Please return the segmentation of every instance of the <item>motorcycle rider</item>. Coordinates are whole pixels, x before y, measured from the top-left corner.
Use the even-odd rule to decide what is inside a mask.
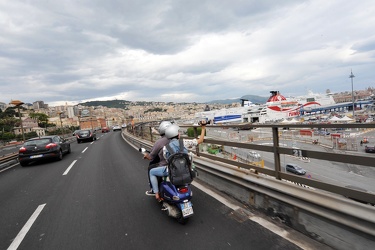
[[[159,166],[163,166],[167,164],[167,163],[163,156],[163,150],[162,150],[165,145],[169,143],[169,140],[165,135],[166,128],[173,124],[172,123],[168,121],[162,121],[159,126],[158,131],[161,137],[155,142],[152,148],[150,153],[146,153],[143,158],[146,159],[150,160],[150,161],[147,172],[148,174],[148,178],[150,189],[151,190],[146,191],[146,195],[152,196],[156,195],[153,192],[149,174],[151,169]]]
[[[163,165],[159,165],[159,167],[153,168],[149,171],[149,174],[153,192],[155,194],[155,198],[159,201],[160,201],[160,197],[159,190],[158,181],[157,177],[160,176],[160,177],[167,176],[168,174],[167,161],[166,162],[167,156],[166,157],[167,150],[165,146],[164,146],[162,152],[163,150],[163,158],[165,162],[165,164]],[[202,121],[201,123],[200,121],[201,127],[201,134],[198,140],[196,139],[183,139],[184,147],[188,148],[192,148],[202,143],[204,139],[205,131],[206,121]],[[179,126],[175,124],[173,124],[168,127],[167,128],[165,132],[165,137],[166,137],[171,140],[175,139],[178,140],[180,135],[179,132]]]

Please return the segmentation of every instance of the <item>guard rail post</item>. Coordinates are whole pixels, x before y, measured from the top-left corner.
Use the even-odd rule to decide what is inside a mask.
[[[281,172],[280,154],[279,149],[279,140],[278,131],[278,127],[272,127],[273,141],[273,149],[275,165],[275,175],[276,179],[281,180],[280,172]]]
[[[197,127],[193,127],[194,133],[194,134],[195,139],[198,135],[198,131]]]
[[[153,138],[152,127],[151,126],[149,127],[150,139],[151,137],[150,141],[153,143],[154,142]]]

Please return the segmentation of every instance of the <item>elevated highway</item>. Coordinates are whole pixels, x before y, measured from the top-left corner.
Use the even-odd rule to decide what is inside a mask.
[[[24,167],[14,163],[10,169],[0,171],[0,229],[0,249],[18,250],[83,249],[98,250],[109,249],[113,250],[132,249],[178,249],[182,250],[203,249],[332,249],[326,245],[313,240],[276,221],[271,222],[263,215],[228,196],[200,180],[194,181],[192,187],[194,194],[193,202],[195,214],[186,225],[182,225],[161,211],[161,207],[154,197],[146,196],[145,192],[149,187],[147,183],[147,161],[142,158],[142,154],[123,139],[120,132],[111,132],[98,135],[98,140],[86,143],[71,142],[72,152],[59,161],[36,162]],[[201,176],[205,174],[202,169]]]
[[[159,213],[152,202],[144,194],[145,183],[138,181],[145,177],[144,164],[137,152],[128,145],[151,147],[157,136],[151,133],[152,129],[148,124],[140,124],[132,130],[106,134],[94,143],[80,144],[73,143],[72,153],[61,161],[34,165],[26,168],[16,167],[0,174],[0,198],[2,202],[0,209],[0,221],[3,230],[0,239],[0,249],[7,249],[12,242],[17,241],[16,235],[39,204],[45,205],[36,223],[17,249],[89,249],[140,249],[157,243],[162,248],[168,249],[168,242],[158,242],[168,233],[182,232],[175,235],[183,245],[180,249],[200,248],[226,249],[229,245],[237,249],[246,249],[248,245],[260,249],[307,249],[375,249],[375,222],[374,195],[370,187],[362,190],[339,184],[328,179],[312,178],[286,173],[283,168],[283,158],[319,160],[319,167],[329,169],[334,173],[341,163],[353,170],[357,168],[374,170],[374,155],[355,152],[338,151],[325,145],[330,150],[317,150],[313,147],[299,147],[297,151],[282,139],[279,129],[285,125],[259,126],[268,130],[252,140],[234,129],[230,138],[207,137],[204,144],[196,151],[195,163],[200,172],[195,185],[202,185],[220,194],[217,199],[229,206],[232,210],[223,207],[198,190],[195,199],[198,213],[193,223],[182,229]],[[264,168],[244,162],[207,153],[204,148],[210,143],[247,150],[257,150],[267,160]],[[297,231],[322,245],[308,245],[298,244],[302,237],[287,230],[281,230],[269,224],[267,228],[290,242],[282,240],[257,225],[266,225],[268,220]],[[328,126],[365,131],[375,128],[375,124],[327,125]],[[306,128],[306,125],[287,125],[292,129]],[[311,145],[308,139],[299,138],[299,142]],[[224,130],[230,131],[231,126],[219,126]],[[229,203],[230,199],[235,199],[239,204]],[[324,161],[334,163],[326,166]],[[259,213],[268,218],[263,220]],[[226,218],[236,220],[236,224]],[[212,131],[216,126],[207,128]],[[185,129],[191,126],[180,126]],[[262,143],[266,138],[268,143]],[[369,179],[374,178],[366,174]]]
[[[374,172],[374,155],[352,152],[334,150],[333,146],[325,145],[329,150],[316,150],[309,148],[293,148],[280,142],[281,129],[285,127],[285,124],[275,125],[256,125],[256,128],[268,128],[271,133],[266,136],[271,139],[270,145],[254,143],[255,139],[247,140],[240,136],[233,140],[226,138],[221,139],[209,137],[205,139],[204,143],[221,145],[238,149],[253,150],[263,153],[269,153],[273,155],[272,168],[263,168],[253,164],[239,161],[232,158],[225,158],[207,153],[202,145],[195,151],[199,157],[194,158],[200,174],[197,178],[243,203],[315,239],[336,249],[373,249],[375,244],[375,189],[370,185],[375,185],[375,180],[371,177],[373,181],[369,184],[372,191],[342,184],[338,181],[331,181],[327,179],[311,178],[304,176],[297,176],[286,172],[282,166],[282,156],[291,156],[296,158],[323,161],[338,164],[345,164],[353,169],[360,167]],[[155,139],[149,124],[140,124],[132,129],[124,132],[124,139],[137,147],[150,147]],[[330,124],[316,125],[288,125],[288,129],[325,128],[339,128],[356,131],[367,131],[375,128],[375,124]],[[208,126],[207,130],[219,128],[229,130],[231,126]],[[255,125],[239,125],[246,129],[253,129]],[[180,126],[186,129],[190,126]],[[361,186],[360,180],[356,186]],[[198,127],[194,127],[195,132]],[[331,169],[335,169],[326,165]]]

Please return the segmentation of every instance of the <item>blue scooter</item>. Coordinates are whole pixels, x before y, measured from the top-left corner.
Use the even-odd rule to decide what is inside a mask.
[[[162,210],[166,212],[167,215],[176,218],[179,223],[185,224],[188,220],[194,213],[193,209],[193,205],[191,201],[193,193],[189,184],[181,186],[176,186],[169,182],[168,177],[163,177],[163,179],[159,185],[160,196],[161,198]]]
[[[169,216],[177,219],[178,222],[182,224],[186,224],[189,219],[194,213],[193,209],[193,205],[191,201],[193,194],[190,184],[180,186],[176,186],[172,184],[169,180],[168,176],[164,177],[159,177],[159,189],[161,201],[162,208],[161,210],[163,211]],[[143,148],[140,148],[139,151],[143,153],[150,153]],[[194,173],[197,174],[197,172],[194,167]]]

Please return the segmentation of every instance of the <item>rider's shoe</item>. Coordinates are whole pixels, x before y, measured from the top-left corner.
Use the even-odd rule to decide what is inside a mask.
[[[145,192],[146,195],[151,196],[155,196],[155,192],[154,194],[153,190],[149,190]]]

